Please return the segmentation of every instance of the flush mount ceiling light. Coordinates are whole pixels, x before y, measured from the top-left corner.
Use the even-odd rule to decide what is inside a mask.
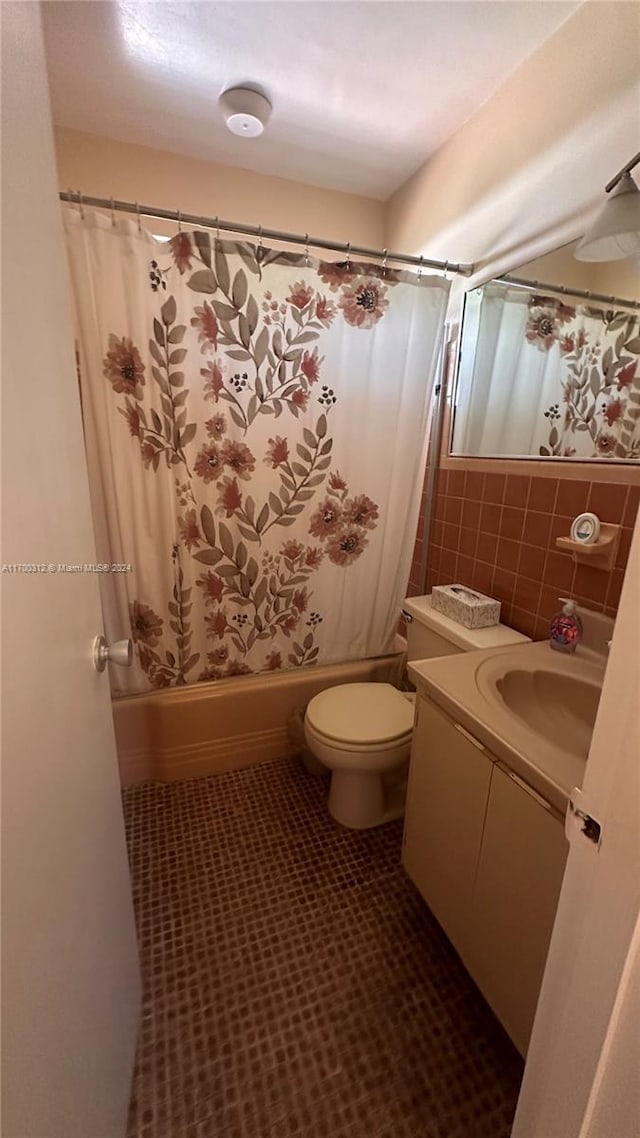
[[[574,256],[581,261],[592,262],[609,261],[640,256],[640,191],[630,172],[640,161],[640,152],[605,186],[605,191],[611,195],[576,248]]]
[[[250,138],[256,137],[262,134],[272,110],[269,100],[259,92],[250,88],[242,87],[236,87],[226,91],[219,97],[219,104],[225,119],[228,129],[234,134],[241,137]]]

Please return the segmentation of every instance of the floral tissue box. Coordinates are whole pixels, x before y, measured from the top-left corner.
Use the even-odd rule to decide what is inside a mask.
[[[459,584],[443,586],[435,586],[431,593],[432,607],[466,628],[475,629],[496,625],[500,622],[500,602]]]

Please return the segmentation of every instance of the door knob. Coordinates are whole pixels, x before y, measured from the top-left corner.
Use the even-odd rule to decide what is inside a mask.
[[[96,671],[100,672],[104,671],[108,662],[125,667],[131,666],[133,658],[133,643],[130,638],[116,642],[110,647],[103,635],[98,635],[93,642],[93,660]]]

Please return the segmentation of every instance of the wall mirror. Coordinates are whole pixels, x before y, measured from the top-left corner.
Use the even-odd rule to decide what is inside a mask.
[[[630,260],[595,264],[575,261],[573,243],[466,293],[460,340],[450,453],[456,456],[525,458],[627,462],[640,462],[640,273]]]

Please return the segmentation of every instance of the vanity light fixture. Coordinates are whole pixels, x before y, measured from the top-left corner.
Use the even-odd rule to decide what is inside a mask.
[[[577,260],[588,262],[608,261],[640,257],[640,191],[630,172],[640,161],[640,153],[637,153],[607,185],[605,190],[610,196],[577,246],[574,255]]]
[[[262,134],[271,114],[272,108],[271,104],[267,98],[257,90],[246,87],[237,87],[226,90],[220,97],[219,102],[228,129],[237,136],[247,138],[255,138]]]

